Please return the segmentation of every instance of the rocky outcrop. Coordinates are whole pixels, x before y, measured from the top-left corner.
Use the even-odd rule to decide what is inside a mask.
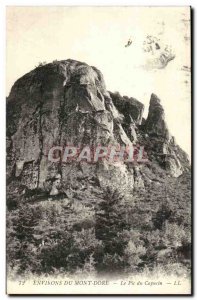
[[[157,162],[167,171],[169,172],[171,176],[175,177],[179,177],[189,166],[189,161],[188,157],[183,150],[181,150],[176,143],[174,138],[170,135],[165,119],[165,115],[163,107],[161,104],[161,100],[154,94],[152,93],[150,101],[148,117],[144,123],[143,128],[152,144],[153,145],[148,147],[152,149],[152,156],[156,158]]]
[[[18,182],[26,188],[31,190],[38,189],[44,190],[52,194],[57,193],[57,187],[54,183],[58,175],[61,174],[61,185],[58,181],[58,188],[63,191],[71,186],[75,188],[79,186],[77,178],[94,177],[98,172],[101,183],[104,176],[100,170],[104,168],[100,164],[92,166],[84,163],[82,168],[80,163],[73,163],[73,165],[53,163],[48,160],[48,151],[55,145],[66,145],[70,144],[81,147],[87,145],[94,148],[98,145],[116,145],[119,143],[127,145],[130,141],[123,129],[119,121],[121,118],[120,114],[115,107],[109,94],[106,89],[102,74],[97,69],[76,61],[68,60],[53,63],[39,67],[19,79],[14,85],[8,98],[7,115],[7,142],[8,150],[7,171],[8,181],[11,183],[18,178]],[[114,174],[114,182],[118,181],[121,176],[121,168],[110,166]],[[123,182],[125,178],[128,186],[132,189],[132,179],[128,184],[128,178],[133,176],[123,169]],[[122,188],[126,185],[122,183]]]
[[[112,99],[115,106],[122,115],[124,116],[124,120],[126,124],[131,124],[129,123],[134,122],[137,124],[141,124],[142,120],[143,113],[144,109],[144,105],[140,102],[134,98],[130,98],[126,96],[120,97],[122,96],[118,93],[114,93],[110,92],[110,95]]]
[[[111,146],[138,144],[144,145],[150,162],[156,162],[159,168],[169,171],[171,175],[178,176],[189,167],[188,161],[183,152],[170,137],[165,121],[164,112],[159,99],[155,95],[151,96],[148,119],[141,124],[144,105],[134,98],[122,97],[118,94],[111,93],[106,90],[104,79],[100,71],[83,63],[72,60],[65,60],[54,62],[37,68],[17,80],[11,90],[7,103],[7,176],[8,194],[27,194],[31,191],[39,191],[50,196],[55,196],[59,194],[82,193],[86,191],[91,192],[95,186],[102,188],[107,185],[117,188],[123,191],[136,189],[145,188],[143,173],[148,166],[137,163],[128,165],[124,163],[107,164],[105,160],[92,164],[76,161],[71,164],[63,164],[61,160],[56,164],[48,160],[49,150],[55,145],[73,145],[82,147],[87,145],[93,148],[99,145],[113,145]]]
[[[149,111],[147,119],[145,123],[145,128],[146,132],[150,135],[155,135],[160,136],[168,140],[170,136],[169,137],[169,133],[166,122],[165,121],[165,115],[163,107],[162,107],[160,99],[154,94],[151,95],[151,96],[149,108]]]

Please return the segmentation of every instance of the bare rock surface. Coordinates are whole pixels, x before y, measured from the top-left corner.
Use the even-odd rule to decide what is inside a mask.
[[[151,180],[155,175],[151,168],[152,164],[156,165],[159,170],[163,170],[168,175],[177,177],[189,169],[189,161],[187,156],[170,135],[165,120],[164,110],[159,99],[155,94],[151,95],[148,118],[142,122],[144,105],[134,98],[125,97],[107,91],[102,74],[99,70],[84,63],[68,59],[47,64],[36,68],[16,81],[11,90],[7,103],[7,176],[8,194],[24,194],[30,191],[40,191],[52,196],[61,193],[69,194],[73,190],[78,191],[91,190],[95,185],[102,187],[106,185],[110,185],[123,191],[144,188],[147,180]],[[99,145],[128,145],[133,143],[144,146],[148,157],[148,165],[139,163],[131,164],[122,163],[109,165],[105,160],[92,165],[85,162],[76,162],[68,164],[54,163],[48,160],[48,151],[55,145],[89,146],[93,148]],[[149,179],[147,179],[147,170],[150,170]]]

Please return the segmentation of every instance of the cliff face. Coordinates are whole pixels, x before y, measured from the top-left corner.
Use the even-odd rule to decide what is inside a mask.
[[[164,111],[159,99],[153,93],[151,97],[148,118],[142,123],[142,116],[144,108],[143,104],[133,98],[124,97],[107,91],[103,77],[100,71],[81,62],[70,60],[64,60],[38,67],[16,81],[9,95],[7,105],[7,177],[8,193],[27,194],[31,191],[39,191],[51,195],[65,194],[69,195],[74,190],[80,192],[85,190],[91,193],[95,185],[102,187],[108,185],[121,189],[133,189],[146,188],[147,181],[152,181],[156,176],[152,166],[157,166],[157,170],[166,176],[172,176],[177,177],[189,169],[189,162],[187,156],[179,147],[169,133],[165,120]],[[55,145],[67,145],[96,147],[98,145],[131,145],[132,143],[145,146],[149,162],[145,164],[137,163],[131,164],[121,163],[107,164],[105,160],[92,164],[74,161],[70,164],[54,163],[48,160],[48,151]]]

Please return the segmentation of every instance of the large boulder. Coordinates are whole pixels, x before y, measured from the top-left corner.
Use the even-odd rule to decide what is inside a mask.
[[[123,188],[133,188],[133,174],[125,168],[121,168],[111,165],[108,171],[105,167],[105,172],[99,171],[104,168],[99,164],[89,165],[83,162],[83,169],[80,162],[71,164],[55,163],[49,161],[48,156],[49,150],[55,145],[72,145],[82,147],[86,145],[93,148],[99,145],[127,145],[131,142],[125,132],[120,122],[121,117],[118,111],[115,107],[109,94],[106,89],[101,72],[95,68],[83,63],[71,60],[65,60],[52,63],[38,67],[21,78],[14,84],[9,95],[7,105],[7,173],[8,183],[11,184],[17,180],[18,184],[24,186],[24,189],[38,189],[51,194],[57,194],[58,187],[64,191],[71,185],[77,187],[81,178],[87,178],[98,177],[101,183],[106,181],[106,173],[110,179],[113,173],[112,180],[115,187],[118,183]],[[121,176],[123,181],[120,181]]]

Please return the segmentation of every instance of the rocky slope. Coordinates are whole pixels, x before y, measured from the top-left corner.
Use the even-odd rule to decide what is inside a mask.
[[[16,81],[11,90],[7,103],[7,177],[8,195],[27,196],[35,192],[50,196],[65,195],[72,198],[72,193],[81,193],[85,191],[91,194],[95,186],[104,187],[108,185],[121,190],[145,189],[147,182],[155,181],[159,184],[158,174],[162,174],[163,180],[168,176],[178,177],[190,168],[187,155],[176,143],[174,138],[170,134],[166,124],[164,110],[158,97],[152,93],[151,97],[148,116],[146,121],[143,117],[144,105],[135,99],[107,91],[102,74],[99,70],[84,63],[68,59],[70,60],[56,61],[36,68]],[[66,144],[94,147],[98,145],[128,145],[132,144],[144,146],[149,162],[145,164],[136,162],[132,164],[120,163],[108,164],[105,160],[92,164],[84,162],[73,162],[69,164],[61,163],[53,163],[48,160],[48,151],[55,145],[62,146]]]

